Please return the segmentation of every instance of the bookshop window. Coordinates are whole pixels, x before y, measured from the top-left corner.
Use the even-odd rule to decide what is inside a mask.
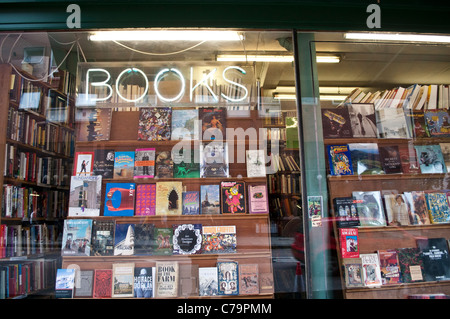
[[[311,80],[320,91],[315,95],[320,99],[321,118],[322,148],[327,179],[329,218],[333,221],[332,238],[336,245],[343,298],[444,298],[450,295],[450,266],[448,241],[450,237],[450,216],[448,196],[448,175],[450,171],[449,91],[450,59],[448,44],[359,40],[346,40],[343,33],[315,33],[313,42],[318,57],[322,51],[335,56],[338,63],[317,63],[317,76]]]
[[[304,263],[302,229],[299,141],[295,100],[283,100],[276,94],[286,88],[292,92],[295,84],[291,31],[251,31],[175,30],[145,30],[129,33],[119,32],[65,32],[0,34],[0,167],[4,168],[3,175],[0,254],[0,299],[45,296],[51,298],[165,298],[209,296],[225,296],[255,298],[299,298],[304,289],[301,280]]]

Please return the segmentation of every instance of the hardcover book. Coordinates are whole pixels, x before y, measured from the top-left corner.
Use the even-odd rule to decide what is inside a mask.
[[[218,274],[218,288],[219,286],[218,295],[239,295],[239,283],[238,276],[239,272],[238,267],[238,262],[233,261],[221,262],[217,262]]]
[[[134,287],[134,271],[135,263],[115,263],[111,266],[113,266],[113,280],[112,297],[120,297],[118,298],[127,297],[133,297]]]
[[[400,265],[400,270],[401,274],[400,279],[402,283],[421,282],[424,280],[423,275],[423,261],[421,255],[420,249],[415,247],[410,248],[401,248],[397,249],[399,263]]]
[[[386,219],[384,213],[381,197],[380,191],[369,191],[365,192],[361,191],[353,191],[352,195],[354,199],[357,206],[357,210],[361,226],[386,226]]]
[[[258,264],[242,264],[242,262],[239,266],[239,295],[255,295],[259,294],[259,269]]]
[[[197,149],[184,148],[184,147],[178,150],[172,150],[172,154],[171,154],[173,162],[173,178],[200,178],[200,161],[199,157],[200,151]]]
[[[269,207],[267,191],[267,186],[264,184],[260,185],[248,185],[248,200],[249,212],[250,214],[269,213]]]
[[[156,215],[182,215],[182,182],[172,181],[170,182],[156,182]]]
[[[155,236],[154,238],[155,230],[155,225],[150,223],[136,223],[134,226],[134,255],[153,255],[153,249],[155,245]]]
[[[171,140],[180,140],[185,139],[192,140],[199,140],[199,129],[200,131],[198,120],[198,109],[172,109],[172,124]]]
[[[328,145],[327,147],[328,161],[330,170],[330,174],[334,176],[345,175],[353,175],[353,168],[350,151],[348,145]]]
[[[364,286],[369,287],[376,287],[382,285],[381,277],[380,262],[379,264],[378,254],[374,253],[368,254],[360,254],[362,264],[363,274]]]
[[[76,152],[75,155],[74,163],[73,168],[74,166],[73,176],[91,176],[93,171],[94,156],[94,152]]]
[[[115,224],[115,220],[100,220],[97,219],[93,220],[92,241],[92,249],[91,256],[110,256],[114,254],[114,240]]]
[[[246,202],[246,195],[245,182],[225,182],[224,180],[221,184],[221,203],[222,205],[221,210],[222,214],[231,214],[240,213],[245,214],[247,213]]]
[[[402,143],[398,145],[398,147],[400,155],[400,159],[402,167],[402,172],[406,174],[416,174],[420,173],[420,168],[416,153],[414,146],[412,142],[410,142],[407,144]]]
[[[400,283],[400,267],[399,263],[397,250],[391,249],[386,250],[378,250],[378,255],[380,262],[380,267],[382,283],[383,285],[396,284]]]
[[[138,129],[138,140],[151,141],[165,141],[170,140],[171,135],[171,131],[172,109],[169,107],[156,107],[152,108],[141,108],[140,113]]]
[[[406,138],[410,137],[408,128],[403,108],[387,108],[383,109],[376,110],[376,115],[378,134],[378,138]]]
[[[172,178],[173,176],[173,164],[172,155],[171,151],[157,151],[156,154],[155,167],[155,171],[156,177],[161,178]]]
[[[155,148],[143,148],[135,150],[134,173],[134,178],[153,178],[155,174]]]
[[[179,265],[177,261],[168,262],[156,261],[156,297],[178,297],[179,275]]]
[[[113,179],[129,179],[133,178],[134,172],[134,167],[135,151],[115,151],[114,170],[114,174]]]
[[[377,143],[350,143],[348,145],[350,150],[350,154],[352,159],[353,170],[356,174],[361,175],[384,174],[383,168],[382,168],[379,155],[379,151]]]
[[[421,256],[423,261],[424,271],[424,277],[425,281],[433,281],[450,280],[450,260],[447,242],[446,238],[424,238],[422,239],[417,239],[417,245],[421,252]]]
[[[115,153],[114,150],[108,149],[96,149],[94,152],[94,156],[93,175],[99,175],[103,177],[101,178],[111,179],[113,178]]]
[[[403,226],[410,225],[410,216],[407,204],[404,195],[400,194],[384,194],[384,199],[386,211],[387,221],[387,225],[392,226]]]
[[[450,116],[447,110],[426,110],[424,113],[425,122],[429,133],[430,137],[450,137]]]
[[[221,210],[220,193],[220,185],[200,185],[201,207],[201,215],[216,214],[220,214]]]
[[[181,224],[179,225],[173,225],[173,254],[178,255],[178,254],[185,255],[200,254],[202,250],[202,224]]]
[[[426,202],[428,209],[429,214],[431,223],[433,224],[450,223],[450,209],[449,204],[447,198],[447,194],[443,192],[430,192],[425,194]]]
[[[358,230],[357,228],[340,228],[339,231],[340,240],[341,256],[343,258],[358,258],[359,256]]]
[[[347,288],[358,287],[362,287],[364,286],[363,277],[363,272],[361,258],[348,258],[343,260],[344,273],[345,279],[345,283]]]
[[[236,226],[203,226],[202,228],[203,242],[202,240],[203,248],[203,253],[206,254],[234,253],[236,252],[237,245]]]
[[[439,145],[415,145],[416,152],[418,160],[420,166],[420,170],[422,174],[435,173],[446,173],[446,167],[443,155],[441,149]]]
[[[352,104],[348,104],[348,109],[352,131],[353,137],[377,137],[377,131],[375,111],[373,104],[358,104],[354,103]]]
[[[168,228],[157,227],[155,230],[154,234],[155,240],[155,245],[153,251],[153,255],[172,255],[173,249],[173,230],[174,229],[166,227]]]
[[[403,194],[406,201],[409,205],[410,209],[410,219],[411,225],[426,225],[431,223],[430,221],[427,204],[426,203],[425,193],[422,191],[414,191],[412,192],[406,192]]]
[[[199,120],[201,120],[202,125],[201,132],[204,140],[212,140],[225,141],[226,137],[226,118],[227,120],[226,112],[226,108],[219,108],[203,107],[199,109]]]
[[[91,245],[92,225],[92,219],[65,219],[64,223],[61,252],[61,256],[90,256]]]
[[[338,228],[347,228],[360,226],[359,218],[357,210],[357,205],[352,197],[342,197],[340,198],[334,198],[333,200],[334,212],[336,220],[336,224]]]
[[[75,116],[75,129],[76,133],[77,141],[98,141],[109,140],[110,136],[111,125],[112,117],[112,108],[86,108],[82,109],[78,107]]]
[[[386,174],[395,174],[402,173],[402,166],[399,148],[397,145],[387,145],[385,146],[379,146],[379,152],[381,164],[383,169]]]
[[[72,298],[74,294],[75,284],[75,269],[57,269],[56,275],[55,292],[55,298]]]
[[[155,267],[134,267],[134,298],[150,298],[154,297],[155,281]]]
[[[71,179],[69,199],[68,216],[72,217],[77,216],[82,217],[95,216],[99,216],[100,212],[102,177],[100,176],[72,176]]]
[[[116,223],[115,233],[114,252],[114,256],[125,256],[134,255],[135,233],[135,224],[130,223],[126,223],[122,224]]]
[[[112,282],[113,274],[113,270],[111,269],[95,269],[94,274],[93,297],[96,298],[111,298],[112,294],[112,290],[113,280]]]
[[[199,296],[214,296],[218,295],[218,278],[217,267],[199,267]]]
[[[137,184],[136,189],[135,216],[148,216],[155,215],[156,201],[156,184]]]
[[[247,177],[265,177],[266,175],[265,158],[264,150],[246,150],[246,161]]]
[[[350,119],[347,107],[331,109],[321,109],[322,115],[323,137],[326,138],[349,138],[353,137],[351,128]]]
[[[200,201],[199,192],[197,191],[187,191],[182,193],[182,202],[183,208],[182,215],[199,215],[200,213]]]
[[[78,273],[78,277],[76,281],[74,296],[75,298],[79,297],[80,298],[92,298],[93,294],[93,286],[94,274],[94,270],[80,270]]]
[[[205,145],[204,144],[200,145],[200,177],[229,177],[228,147],[228,143],[219,141],[221,142],[211,142]]]
[[[107,183],[106,186],[105,193],[104,216],[134,216],[135,191],[135,183]]]

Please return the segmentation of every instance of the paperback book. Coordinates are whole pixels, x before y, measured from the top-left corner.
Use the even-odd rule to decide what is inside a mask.
[[[361,262],[362,262],[363,274],[364,286],[369,287],[376,287],[382,285],[380,265],[378,254],[374,253],[367,254],[360,254]]]
[[[446,167],[443,155],[441,149],[439,145],[415,145],[416,152],[420,168],[421,174],[438,173],[446,173]]]
[[[200,131],[198,120],[198,109],[172,109],[171,136],[171,140],[180,140],[184,139],[191,140],[199,140],[199,129]]]
[[[410,219],[411,225],[426,225],[431,223],[430,220],[427,206],[426,201],[425,193],[422,191],[413,191],[411,192],[404,192],[404,197],[410,208]]]
[[[377,143],[350,143],[349,146],[352,162],[354,172],[359,175],[364,175],[385,174],[381,164],[380,160],[379,151]]]
[[[173,225],[173,254],[178,255],[185,255],[200,254],[202,250],[202,224],[181,224],[179,225]]]
[[[134,170],[135,152],[133,151],[115,151],[114,168],[114,174],[113,179],[129,179],[133,178],[134,174]]]
[[[243,214],[247,214],[246,203],[246,195],[245,182],[239,182],[231,181],[233,182],[221,181],[221,203],[222,205],[221,210],[222,214],[236,214],[238,213]]]
[[[91,256],[112,256],[114,253],[114,240],[115,224],[115,220],[100,220],[97,219],[93,220],[92,241],[92,247]]]
[[[269,207],[267,191],[267,187],[266,183],[261,185],[248,185],[248,209],[250,214],[269,213]]]
[[[376,111],[377,126],[379,138],[406,138],[410,137],[408,128],[403,108],[384,108]]]
[[[425,122],[429,133],[430,137],[450,137],[450,116],[447,110],[426,110],[424,113]]]
[[[364,286],[363,277],[363,271],[361,258],[347,258],[343,260],[344,273],[345,283],[347,288],[358,287],[362,287]]]
[[[353,197],[342,197],[338,198],[334,198],[333,201],[334,209],[334,213],[336,220],[336,224],[338,228],[348,228],[360,226],[359,218],[357,210],[357,205]]]
[[[93,286],[94,274],[94,270],[76,270],[77,279],[75,287],[74,298],[92,298],[93,294]]]
[[[384,213],[381,197],[380,191],[353,191],[352,195],[354,199],[357,206],[357,210],[361,226],[386,226],[386,219]]]
[[[112,294],[113,276],[113,270],[111,269],[95,269],[94,274],[93,297],[94,298],[111,298]]]
[[[98,141],[109,140],[110,136],[112,116],[112,108],[77,108],[75,115],[75,128],[77,140],[82,142],[89,141]]]
[[[120,298],[133,297],[134,287],[134,271],[135,263],[115,263],[112,265],[113,269],[113,280],[112,297]]]
[[[424,270],[424,277],[425,281],[433,281],[450,280],[450,260],[447,242],[446,238],[418,238],[417,241],[417,245],[421,252],[423,262]]]
[[[65,219],[64,223],[61,252],[61,256],[90,256],[91,246],[92,224],[92,219]]]
[[[179,275],[179,265],[177,261],[156,261],[156,297],[178,297]]]
[[[155,244],[155,225],[150,223],[136,223],[134,226],[134,255],[152,255]]]
[[[135,183],[106,183],[105,193],[104,216],[134,216],[135,192]]]
[[[155,174],[155,148],[143,148],[135,150],[134,173],[134,178],[153,178]]]
[[[173,170],[173,178],[200,178],[200,161],[199,157],[200,151],[197,149],[186,148],[182,148],[177,150],[172,150]]]
[[[416,153],[414,146],[412,142],[407,143],[409,144],[402,143],[398,145],[399,152],[402,169],[402,172],[406,174],[419,174],[420,172],[420,168]]]
[[[134,298],[150,298],[154,297],[155,281],[155,267],[134,267]]]
[[[187,191],[182,193],[182,202],[183,208],[182,215],[199,215],[200,213],[200,201],[199,192],[197,191]]]
[[[220,214],[221,210],[220,191],[220,185],[204,185],[200,185],[201,208],[201,214],[204,215],[216,214]]]
[[[204,178],[205,177],[229,177],[228,147],[228,143],[219,141],[221,142],[211,142],[207,144],[201,144],[200,149],[200,177]]]
[[[358,230],[357,228],[340,228],[339,231],[340,240],[341,256],[343,258],[358,258],[359,256]]]
[[[94,156],[93,175],[99,175],[103,177],[101,178],[111,179],[113,178],[115,153],[113,149],[96,149],[94,152]]]
[[[384,285],[396,284],[400,283],[400,267],[397,250],[393,249],[386,250],[378,250],[378,255],[380,262],[380,267],[382,283]]]
[[[155,245],[153,250],[153,254],[156,255],[172,255],[173,249],[173,229],[168,227],[156,227],[154,233],[155,241]]]
[[[134,255],[135,233],[135,224],[129,223],[124,223],[122,224],[116,223],[114,243],[114,256],[127,256]]]
[[[68,216],[73,217],[77,216],[84,217],[99,216],[100,214],[101,193],[102,181],[102,176],[71,176],[69,199]]]
[[[246,161],[247,177],[265,177],[266,175],[265,157],[264,150],[246,150]]]
[[[373,104],[359,104],[353,103],[348,105],[348,109],[352,131],[353,137],[377,137],[377,131],[375,111]]]
[[[201,132],[204,140],[212,140],[225,141],[226,137],[226,118],[227,120],[226,112],[226,108],[221,108],[203,107],[199,109],[199,119],[202,123]]]
[[[152,108],[141,108],[140,111],[138,129],[138,140],[151,141],[165,141],[170,140],[171,135],[171,131],[172,109],[169,107],[156,107]]]
[[[72,298],[74,294],[75,286],[75,269],[57,269],[56,275],[55,290],[55,298]]]
[[[450,209],[446,192],[426,192],[425,195],[427,205],[431,223],[434,224],[450,223]]]
[[[156,153],[155,168],[155,174],[157,178],[172,178],[173,176],[173,164],[172,155],[171,151],[157,151]]]
[[[221,295],[239,295],[239,281],[238,277],[239,271],[238,266],[238,262],[233,261],[221,262],[217,262],[218,274],[218,285],[219,289],[218,294]]]
[[[384,146],[379,146],[379,152],[381,164],[383,169],[386,174],[397,174],[402,173],[402,166],[399,149],[398,145],[386,145]]]
[[[136,189],[135,216],[148,216],[155,215],[156,201],[156,184],[137,184]]]
[[[259,269],[258,264],[242,264],[242,262],[239,266],[239,295],[255,295],[259,294]]]
[[[387,221],[387,225],[392,226],[405,226],[410,225],[410,215],[406,201],[404,195],[400,194],[384,194],[384,199],[386,210]]]
[[[218,295],[218,278],[217,267],[199,267],[199,296],[214,296]]]
[[[329,109],[321,109],[322,115],[323,137],[326,138],[349,138],[353,137],[348,109],[346,106],[341,108]]]
[[[208,254],[235,253],[236,251],[237,245],[236,226],[232,225],[228,226],[203,226],[202,229],[203,242],[202,240],[203,248],[203,253]]]
[[[348,145],[328,145],[327,148],[328,160],[330,171],[331,176],[347,175],[353,175],[353,166],[351,158],[350,150]]]
[[[182,182],[174,181],[168,182],[156,182],[156,206],[155,215],[182,215]]]
[[[93,172],[94,154],[94,152],[76,152],[74,162],[73,169],[74,167],[73,176],[91,176]]]
[[[423,273],[423,261],[421,255],[420,249],[415,247],[409,248],[401,248],[397,249],[399,263],[400,265],[400,270],[401,274],[400,279],[401,283],[421,282],[424,280]]]
[[[405,110],[407,109],[404,110],[408,126],[409,134],[410,137],[418,138],[422,138],[429,137],[428,129],[425,120],[424,112],[422,111]]]

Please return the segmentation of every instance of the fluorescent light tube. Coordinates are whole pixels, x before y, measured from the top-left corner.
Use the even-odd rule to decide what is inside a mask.
[[[224,62],[294,62],[294,55],[218,55],[216,60]],[[317,56],[317,63],[340,63],[340,56]]]
[[[369,40],[392,41],[420,42],[441,43],[450,43],[450,36],[438,35],[413,34],[389,33],[378,33],[366,32],[364,33],[347,33],[343,36],[347,39],[362,40]]]
[[[187,30],[131,30],[133,31],[125,30],[118,31],[101,31],[92,33],[88,38],[92,41],[238,41],[242,40],[242,34],[234,31],[219,31],[201,30],[197,31]]]

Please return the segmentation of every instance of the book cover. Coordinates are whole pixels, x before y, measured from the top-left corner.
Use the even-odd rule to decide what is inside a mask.
[[[155,281],[155,267],[134,267],[134,298],[150,298],[154,297]]]
[[[420,173],[420,166],[417,158],[416,153],[414,146],[412,142],[406,143],[408,144],[403,143],[399,144],[398,147],[400,155],[400,159],[402,167],[402,172],[406,174],[416,174]]]
[[[410,137],[408,128],[403,108],[386,108],[375,111],[376,116],[378,133],[378,138],[406,138]]]
[[[136,189],[135,213],[136,216],[146,216],[155,215],[156,199],[156,184],[137,184]]]
[[[123,298],[129,297],[133,297],[134,287],[134,273],[135,263],[115,263],[111,266],[113,266],[113,280],[112,293],[112,297]]]
[[[93,286],[94,274],[94,270],[79,270],[81,271],[77,271],[77,280],[76,280],[74,296],[76,298],[92,298],[93,294]]]
[[[172,109],[169,107],[156,107],[152,108],[140,108],[138,131],[138,140],[147,141],[165,141],[170,140],[171,135],[171,131]]]
[[[425,193],[422,191],[414,191],[410,192],[404,192],[404,197],[409,205],[410,209],[410,219],[411,225],[426,225],[431,223],[430,221],[427,204],[426,203]]]
[[[135,192],[135,183],[106,183],[105,193],[104,216],[134,216]]]
[[[363,278],[363,274],[362,263],[361,258],[347,258],[343,260],[344,273],[345,283],[347,288],[358,287],[363,287],[364,285]]]
[[[218,285],[219,289],[218,291],[218,295],[239,295],[239,282],[238,277],[239,271],[238,266],[238,262],[233,261],[229,261],[223,262],[217,262],[218,274]]]
[[[182,182],[173,181],[169,182],[156,182],[156,208],[155,215],[182,215]]]
[[[446,170],[446,172],[450,172],[450,143],[446,142],[447,143],[439,143],[443,157]]]
[[[379,261],[378,254],[374,253],[367,254],[360,254],[362,264],[363,274],[364,286],[369,287],[375,287],[382,286],[380,265]]]
[[[73,168],[74,168],[73,172],[73,176],[91,176],[93,172],[94,154],[94,152],[76,152],[75,155]]]
[[[422,138],[429,137],[428,129],[425,120],[424,112],[422,111],[405,110],[407,109],[404,110],[408,126],[410,137],[418,138]]]
[[[327,148],[328,160],[330,171],[331,176],[347,175],[353,175],[353,167],[350,152],[348,145],[328,145]]]
[[[430,218],[430,222],[433,224],[450,223],[450,209],[449,204],[447,198],[447,194],[444,192],[429,192],[425,194],[426,202]]]
[[[236,226],[231,225],[229,226],[203,226],[202,229],[203,242],[202,240],[203,248],[203,254],[236,253],[237,245]]]
[[[61,252],[61,256],[90,256],[91,245],[92,225],[92,219],[65,219],[64,223]]]
[[[111,269],[95,269],[94,274],[93,297],[94,298],[111,298],[112,294],[112,290],[113,280],[112,282],[113,274],[113,270]]]
[[[184,139],[191,140],[199,140],[199,121],[198,109],[172,109],[171,136],[171,140],[180,140]]]
[[[194,263],[180,263],[179,268],[179,297],[195,297],[199,296],[199,284],[198,280],[199,272],[199,265]]]
[[[266,183],[261,185],[248,185],[248,209],[250,214],[269,213],[269,207],[267,189]]]
[[[55,290],[55,298],[72,298],[74,294],[75,284],[75,269],[57,269],[56,275]]]
[[[155,225],[150,223],[136,223],[134,226],[134,255],[153,255],[153,249],[155,245]]]
[[[135,224],[129,223],[124,223],[122,224],[116,223],[114,243],[114,256],[125,256],[134,255],[135,233],[134,228]]]
[[[357,210],[361,226],[386,226],[386,219],[384,213],[381,197],[380,191],[353,191],[352,195],[354,199],[357,206]]]
[[[228,147],[228,143],[219,141],[220,142],[211,142],[207,144],[200,144],[200,177],[229,177]]]
[[[178,255],[185,255],[200,254],[202,250],[202,224],[178,224],[172,225],[173,229],[173,240],[172,238],[173,246],[173,254]]]
[[[430,137],[450,137],[450,116],[447,110],[425,110],[424,113],[425,122],[429,133]]]
[[[100,215],[101,192],[102,182],[102,176],[72,176],[71,179],[69,199],[68,216],[73,217],[77,216],[81,217],[96,216]]]
[[[322,116],[323,138],[349,138],[353,137],[350,121],[350,119],[347,107],[331,109],[321,109]]]
[[[247,177],[265,177],[266,175],[265,156],[264,150],[246,150],[246,163]]]
[[[336,224],[338,228],[348,228],[360,226],[359,218],[357,210],[357,205],[353,197],[342,197],[333,199],[334,213],[336,220]]]
[[[77,108],[75,115],[75,129],[77,141],[100,141],[109,140],[110,136],[112,116],[112,108]]]
[[[94,154],[93,175],[99,175],[103,177],[101,178],[111,179],[113,178],[115,153],[113,149],[95,149]]]
[[[134,174],[134,169],[135,151],[115,151],[114,170],[114,174],[113,179],[129,179],[133,178]]]
[[[199,280],[199,296],[214,296],[218,295],[218,278],[217,267],[199,267],[199,272],[198,276]]]
[[[245,182],[236,182],[234,181],[230,182],[226,181],[222,181],[220,186],[221,190],[221,210],[222,214],[231,214],[240,213],[245,214],[247,213],[246,202],[246,195]]]
[[[359,256],[358,230],[357,228],[339,228],[339,232],[341,255],[342,258],[358,258]]]
[[[115,220],[100,220],[97,219],[93,220],[92,241],[92,249],[91,256],[112,256],[114,253],[114,240],[115,224]]]
[[[172,155],[171,151],[157,151],[156,153],[155,168],[155,174],[157,178],[172,178],[173,176],[173,164]]]
[[[400,194],[385,194],[384,197],[385,206],[386,210],[387,224],[389,226],[403,226],[410,225],[410,216],[407,204],[404,195]]]
[[[259,294],[259,269],[258,264],[242,264],[242,262],[239,266],[239,295],[255,295]]]
[[[383,169],[386,174],[397,174],[402,173],[402,166],[400,154],[399,149],[397,145],[386,145],[382,146],[379,146],[379,151],[380,161]]]
[[[348,109],[352,131],[353,137],[377,137],[377,131],[375,110],[373,104],[359,104],[353,103],[348,105]]]
[[[424,277],[425,281],[433,281],[450,280],[450,261],[447,240],[446,238],[418,238],[417,241],[417,245],[421,252],[421,256],[423,261],[424,271]]]
[[[134,178],[153,178],[155,175],[155,148],[143,148],[135,150],[134,169]]]
[[[183,147],[177,150],[172,150],[173,172],[173,178],[200,178],[200,158],[199,160],[200,153],[200,149],[192,149],[189,147]]]
[[[398,248],[397,251],[401,274],[400,279],[401,283],[421,282],[424,280],[423,273],[423,261],[421,255],[420,249],[415,247],[409,248]]]
[[[153,255],[172,255],[173,249],[173,229],[168,227],[156,227],[154,231],[155,245],[153,249]]]
[[[179,275],[179,265],[177,261],[156,261],[156,297],[178,297]]]
[[[197,191],[187,191],[182,193],[182,204],[183,208],[182,215],[199,215],[200,213],[200,199],[199,192]]]
[[[438,173],[446,173],[446,168],[444,158],[441,149],[439,145],[415,145],[416,153],[419,163],[421,174]]]
[[[354,172],[359,175],[385,174],[381,164],[380,160],[379,151],[377,143],[352,143],[348,144],[352,161],[353,169]]]
[[[397,250],[393,249],[389,249],[385,250],[379,250],[377,251],[380,262],[380,267],[382,283],[383,285],[396,284],[400,283],[400,267]]]
[[[201,215],[216,214],[220,214],[221,210],[220,193],[220,185],[200,185],[201,208]]]
[[[226,137],[226,129],[227,127],[226,122],[227,118],[226,113],[226,108],[221,108],[203,107],[199,109],[199,119],[201,122],[201,132],[204,140],[212,140],[225,141]]]

